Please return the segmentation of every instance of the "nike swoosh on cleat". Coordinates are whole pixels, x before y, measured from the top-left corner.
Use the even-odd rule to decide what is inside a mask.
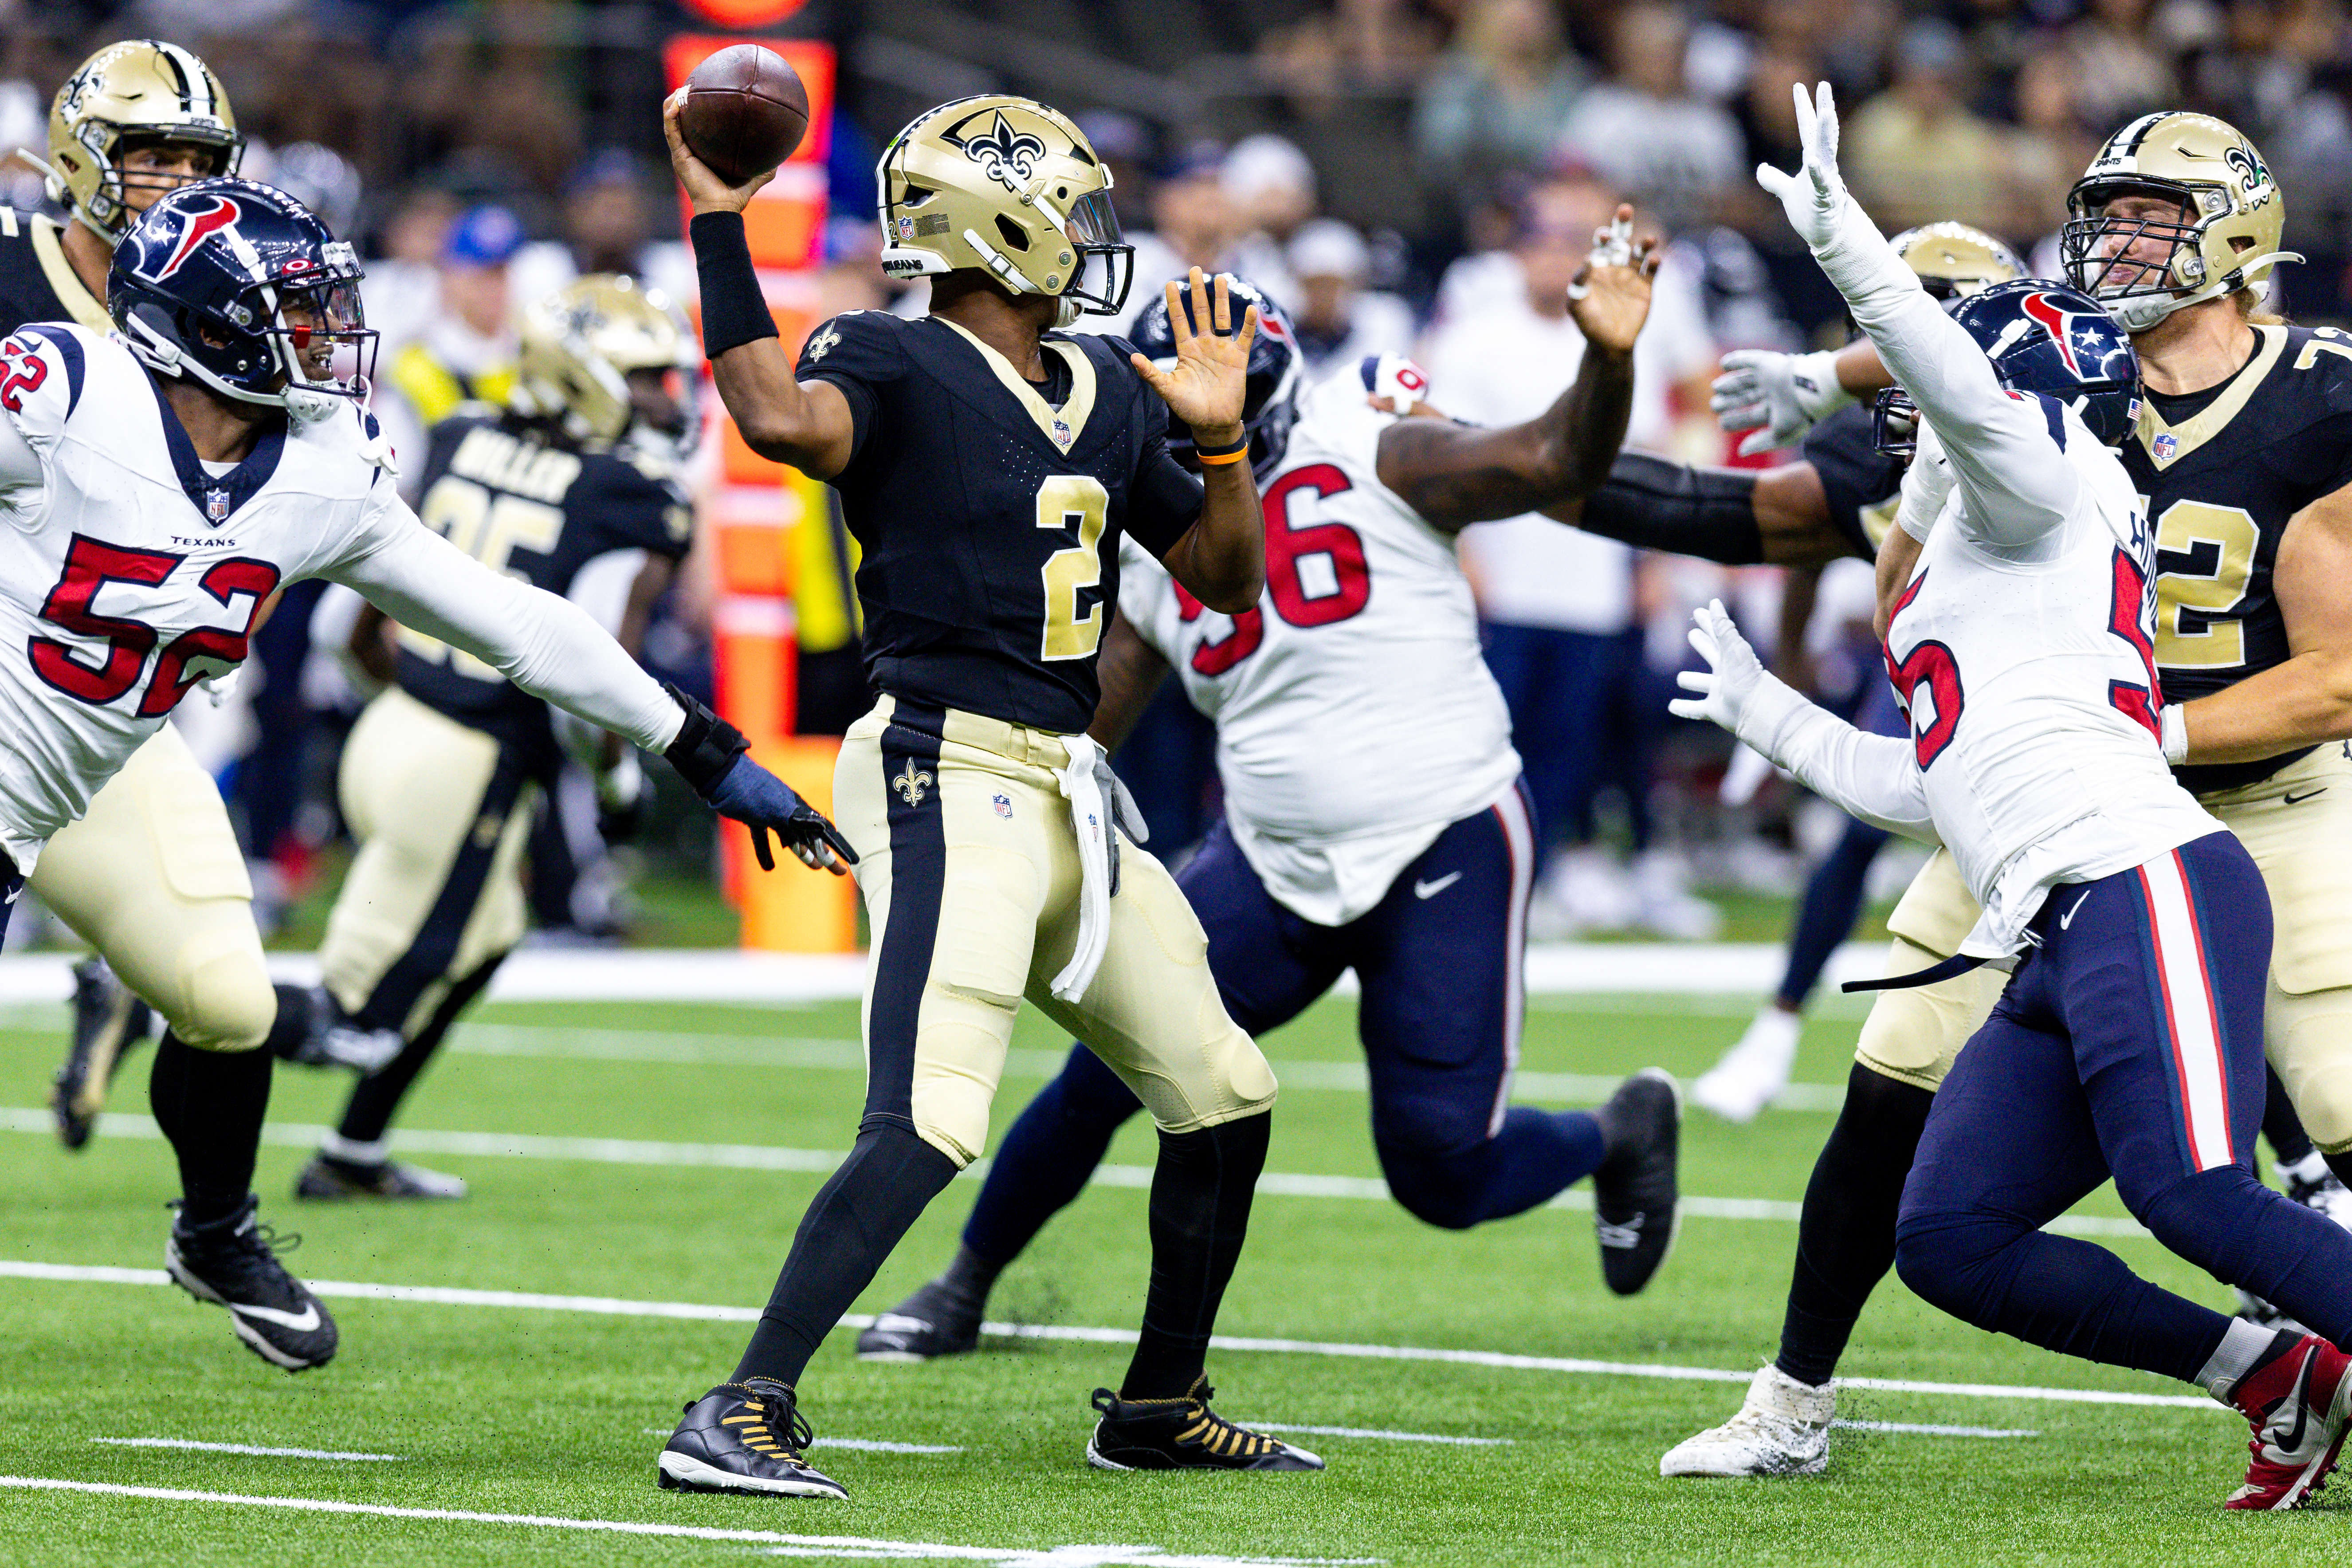
[[[2326,785],[2301,795],[2287,794],[2282,796],[2282,804],[2291,805],[2302,803],[2326,792]]]
[[[312,1301],[300,1314],[258,1306],[229,1302],[226,1304],[234,1314],[263,1320],[297,1332],[313,1331],[320,1326],[321,1320],[318,1304]]]
[[[1426,881],[1417,880],[1413,890],[1417,899],[1425,900],[1443,891],[1460,879],[1464,873],[1457,870],[1439,879]]]
[[[2316,1352],[2307,1352],[2288,1396],[2295,1405],[2295,1421],[2282,1441],[2273,1445],[2284,1462],[2294,1463],[2293,1458],[2303,1443],[2310,1413],[2308,1393],[2308,1385]]]

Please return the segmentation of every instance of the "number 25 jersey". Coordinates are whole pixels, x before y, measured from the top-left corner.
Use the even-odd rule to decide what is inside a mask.
[[[1365,374],[1338,374],[1306,393],[1281,467],[1261,486],[1266,531],[1266,587],[1257,606],[1235,618],[1204,609],[1155,564],[1129,551],[1119,612],[1174,668],[1194,707],[1215,721],[1229,824],[1244,855],[1276,899],[1311,921],[1338,926],[1366,913],[1445,826],[1492,805],[1519,775],[1505,700],[1483,660],[1475,606],[1447,534],[1433,527],[1376,477],[1380,436],[1396,418],[1366,405],[1377,361],[1365,362]]]
[[[809,337],[795,374],[835,384],[850,405],[855,432],[851,460],[832,481],[863,557],[856,575],[868,677],[882,692],[1066,735],[1085,731],[1099,700],[1095,661],[1103,626],[1117,602],[1119,538],[1129,533],[1155,558],[1168,551],[1201,514],[1202,488],[1166,453],[1169,409],[1132,369],[1124,340],[1048,333],[1041,347],[1049,379],[1041,388],[966,330],[935,316],[908,321],[871,310],[837,316]]]

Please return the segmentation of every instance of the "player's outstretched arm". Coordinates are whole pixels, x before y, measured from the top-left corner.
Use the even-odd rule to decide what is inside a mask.
[[[1651,240],[1631,241],[1632,207],[1621,206],[1611,227],[1596,234],[1596,247],[1570,287],[1569,310],[1587,340],[1577,379],[1542,416],[1521,425],[1490,429],[1430,419],[1402,420],[1381,433],[1376,463],[1379,479],[1434,527],[1447,530],[1540,510],[1562,521],[1575,522],[1574,511],[1608,479],[1630,416],[1633,377],[1632,351],[1648,312],[1657,260]]]
[[[1826,491],[1816,468],[1802,461],[1764,470],[1706,468],[1681,464],[1643,453],[1621,452],[1612,459],[1607,479],[1582,501],[1544,510],[1546,516],[1641,549],[1686,555],[1727,565],[1819,566],[1854,552],[1832,519]]]
[[[1164,371],[1139,353],[1130,355],[1135,370],[1191,428],[1201,456],[1203,504],[1201,515],[1160,559],[1172,576],[1202,605],[1234,616],[1254,607],[1264,586],[1264,524],[1248,452],[1248,433],[1244,424],[1248,356],[1259,325],[1255,306],[1247,307],[1237,331],[1232,329],[1229,279],[1222,273],[1206,288],[1201,268],[1192,268],[1185,288],[1194,301],[1208,300],[1211,332],[1197,332],[1174,280],[1165,286],[1176,358]]]
[[[2272,585],[2287,629],[2290,658],[2211,695],[2165,708],[2163,735],[2168,762],[2203,764],[2255,761],[2309,745],[2352,738],[2352,604],[2343,588],[2352,578],[2352,487],[2326,495],[2295,515],[2279,542]]]
[[[1838,349],[1801,355],[1765,350],[1738,350],[1723,356],[1723,370],[1711,385],[1710,405],[1726,434],[1750,432],[1738,449],[1742,457],[1793,447],[1826,416],[1892,384],[1874,346],[1865,337]]]
[[[720,397],[747,444],[761,457],[796,468],[814,478],[826,480],[841,473],[853,454],[855,425],[847,399],[827,381],[797,382],[752,269],[740,216],[744,205],[774,174],[766,171],[740,186],[730,186],[688,149],[677,121],[687,90],[682,88],[664,104],[664,126],[676,174],[688,193],[694,216],[689,226],[700,284],[704,346]]]
[[[1141,637],[1124,615],[1116,614],[1100,644],[1097,670],[1100,696],[1096,712],[1087,732],[1108,752],[1114,751],[1126,741],[1171,670],[1169,663]]]

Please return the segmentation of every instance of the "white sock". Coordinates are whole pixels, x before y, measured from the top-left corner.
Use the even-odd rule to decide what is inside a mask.
[[[2274,1331],[2235,1318],[2230,1321],[2223,1339],[2193,1380],[2219,1402],[2230,1405],[2236,1384],[2247,1374],[2277,1336]]]
[[[322,1135],[319,1152],[329,1157],[350,1164],[364,1166],[383,1165],[388,1159],[388,1139],[362,1142],[346,1139],[331,1129]]]

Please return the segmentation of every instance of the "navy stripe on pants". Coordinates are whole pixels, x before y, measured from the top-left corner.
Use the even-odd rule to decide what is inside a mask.
[[[880,739],[890,836],[890,900],[884,930],[877,935],[877,952],[867,1022],[868,1093],[860,1131],[883,1124],[916,1132],[911,1112],[911,1087],[920,1008],[937,948],[946,859],[940,789],[937,786],[944,710],[899,699]]]

